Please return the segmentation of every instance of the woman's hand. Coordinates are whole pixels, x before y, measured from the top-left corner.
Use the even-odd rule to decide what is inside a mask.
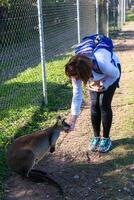
[[[100,81],[92,81],[89,86],[89,89],[96,92],[103,92],[105,89],[102,85]]]
[[[102,87],[90,87],[88,88],[92,91],[98,92],[102,92],[105,91],[104,87],[100,86]]]
[[[77,116],[75,115],[76,116],[71,116],[68,123],[70,126],[70,130],[68,131],[74,131],[76,122],[77,120]]]

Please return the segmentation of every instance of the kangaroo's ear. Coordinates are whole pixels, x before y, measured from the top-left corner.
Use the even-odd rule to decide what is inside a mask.
[[[62,126],[62,122],[61,117],[60,115],[56,117],[57,122],[56,122],[58,126]]]
[[[62,119],[62,125],[65,121],[65,118]]]
[[[61,120],[61,116],[59,115],[55,118],[58,120],[56,121]]]

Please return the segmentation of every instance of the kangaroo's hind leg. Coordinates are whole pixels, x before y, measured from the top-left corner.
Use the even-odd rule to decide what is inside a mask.
[[[23,149],[25,150],[21,150],[17,152],[16,153],[13,157],[10,158],[9,163],[10,166],[12,170],[13,170],[19,174],[23,177],[27,177],[29,172],[32,168],[33,167],[35,162],[35,158],[34,154],[31,150],[27,149]]]

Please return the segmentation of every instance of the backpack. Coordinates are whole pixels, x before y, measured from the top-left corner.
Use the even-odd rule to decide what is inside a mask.
[[[112,57],[113,57],[113,43],[111,39],[104,35],[95,34],[93,35],[92,35],[84,37],[78,45],[76,45],[75,49],[75,53],[76,55],[81,54],[86,56],[93,60],[94,64],[95,62],[94,68],[93,70],[98,73],[102,74],[101,70],[100,69],[96,59],[94,55],[94,52],[101,48],[107,49],[111,54],[111,61],[115,66],[115,63]]]

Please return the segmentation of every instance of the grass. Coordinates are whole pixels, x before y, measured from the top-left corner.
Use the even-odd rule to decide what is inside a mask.
[[[0,106],[1,104],[0,113],[0,199],[2,199],[3,193],[3,182],[8,175],[8,171],[6,162],[6,158],[7,148],[11,141],[11,138],[30,133],[38,129],[45,127],[55,122],[55,118],[58,114],[65,115],[69,112],[71,97],[72,92],[70,83],[65,76],[64,69],[64,65],[70,57],[68,56],[64,58],[59,58],[58,60],[52,61],[48,63],[46,68],[47,78],[48,105],[47,106],[43,104],[42,85],[41,65],[34,68],[29,68],[23,72],[17,75],[16,77],[6,81],[0,85]]]
[[[134,11],[130,10],[127,11],[126,21],[134,21]]]

